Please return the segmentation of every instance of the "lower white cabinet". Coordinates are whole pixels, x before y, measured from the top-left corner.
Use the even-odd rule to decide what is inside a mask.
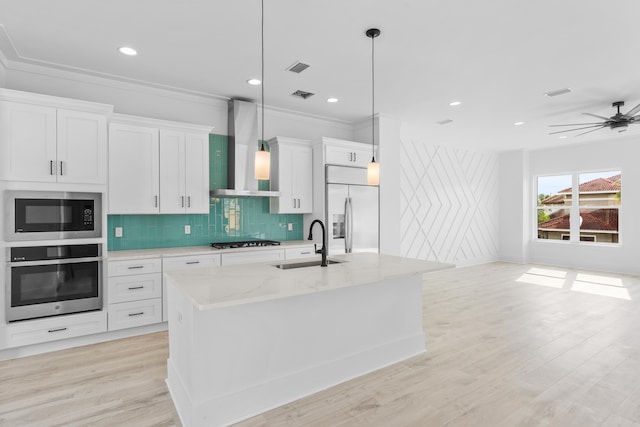
[[[290,248],[285,249],[285,259],[288,260],[304,258],[320,257],[320,254],[316,254],[314,245],[300,247]]]
[[[241,264],[249,263],[266,262],[279,261],[284,260],[285,253],[284,249],[271,249],[267,250],[257,250],[242,252],[222,253],[222,266]]]
[[[162,298],[154,298],[137,301],[133,301],[114,304],[109,305],[108,328],[110,331],[162,322]]]
[[[8,348],[17,347],[88,335],[107,331],[107,313],[103,310],[99,311],[59,316],[13,323],[8,325],[2,329],[2,339],[4,342],[0,344],[0,348]]]
[[[108,262],[108,290],[107,294],[108,308],[108,331],[110,331],[162,322],[162,258],[150,258],[148,259],[140,259],[113,261]]]
[[[173,271],[191,268],[214,266],[221,266],[221,258],[220,254],[208,254],[206,255],[183,256],[177,257],[167,257],[162,259],[162,269],[163,273]],[[168,302],[166,284],[163,279],[162,293],[163,298],[162,321],[168,321]]]

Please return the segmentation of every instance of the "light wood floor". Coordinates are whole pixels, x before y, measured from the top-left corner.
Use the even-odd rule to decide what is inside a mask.
[[[239,423],[239,427],[312,426],[506,426],[640,426],[640,277],[583,272],[553,267],[496,263],[431,274],[424,285],[424,313],[427,353],[337,386]],[[0,363],[0,426],[180,426],[165,384],[167,349],[167,333],[159,333]]]

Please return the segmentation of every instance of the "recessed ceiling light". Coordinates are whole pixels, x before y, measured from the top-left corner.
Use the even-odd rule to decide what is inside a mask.
[[[559,139],[565,139],[568,137],[565,135],[561,135],[563,136],[559,136]]]
[[[118,49],[119,52],[125,55],[129,56],[133,56],[137,55],[137,51],[131,47],[123,46]]]
[[[247,83],[251,85],[260,85],[261,83],[262,82],[258,79],[254,78],[247,80]]]
[[[456,106],[461,105],[461,102],[459,101],[453,101],[448,104],[451,106]]]
[[[515,122],[514,125],[517,126],[523,125],[525,122],[519,121],[520,122]]]
[[[330,98],[328,98],[327,101],[329,103],[334,103],[338,102],[338,98],[332,97]]]

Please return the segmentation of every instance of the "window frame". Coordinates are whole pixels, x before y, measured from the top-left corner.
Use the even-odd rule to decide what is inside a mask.
[[[555,244],[573,244],[591,246],[595,245],[613,247],[620,247],[622,243],[623,204],[621,198],[618,204],[612,205],[580,205],[580,193],[579,188],[581,175],[597,173],[613,172],[619,172],[621,182],[623,173],[622,167],[596,170],[551,173],[533,175],[533,182],[534,190],[533,199],[534,210],[533,231],[532,240],[536,242],[541,242]],[[538,186],[540,177],[571,176],[571,205],[567,207],[569,211],[570,218],[569,223],[569,230],[563,229],[557,229],[561,234],[560,239],[547,239],[539,237],[540,230],[538,220],[538,214],[541,209],[554,209],[554,205],[551,205],[547,208],[541,208],[538,204],[538,199],[539,191]],[[582,237],[589,237],[594,239],[593,241],[581,239],[580,220],[580,210],[597,210],[602,209],[618,209],[618,226],[617,233],[610,232],[606,234],[617,234],[618,242],[603,242],[598,240],[596,235],[591,233],[595,230],[585,230],[586,234]],[[569,237],[568,241],[564,239],[568,232]]]

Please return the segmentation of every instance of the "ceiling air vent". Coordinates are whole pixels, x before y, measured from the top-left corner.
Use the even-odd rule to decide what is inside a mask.
[[[550,91],[545,93],[546,96],[551,97],[557,96],[569,93],[571,92],[571,89],[569,88],[568,88],[557,89],[559,90]]]
[[[287,68],[287,70],[296,73],[300,73],[306,69],[309,68],[310,65],[303,63],[297,60],[294,64]]]
[[[306,99],[314,95],[313,93],[307,92],[301,90],[297,90],[291,94],[292,96],[297,97],[304,99]]]
[[[442,125],[446,124],[451,123],[454,121],[451,119],[446,119],[438,121],[437,122],[437,123]]]

